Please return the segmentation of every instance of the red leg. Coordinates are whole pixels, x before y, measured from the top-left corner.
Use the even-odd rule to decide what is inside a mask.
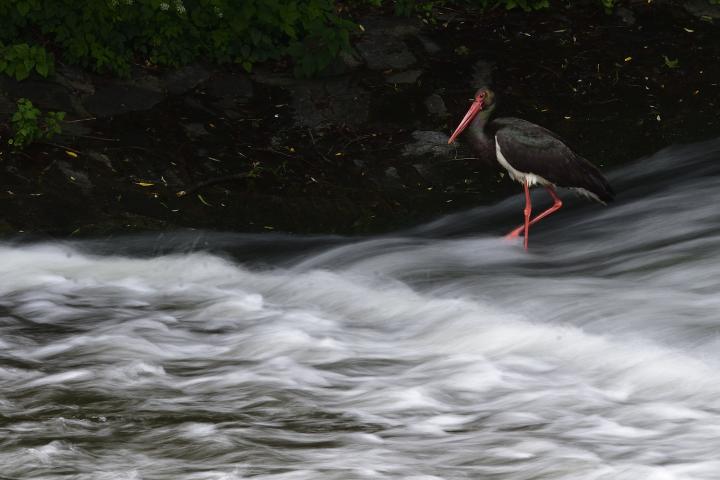
[[[562,207],[562,201],[557,195],[553,187],[547,187],[548,192],[554,200],[554,204],[549,208],[534,218],[529,222],[528,226],[531,225],[548,216]],[[506,235],[506,238],[513,238],[518,237],[520,233],[525,231],[526,227],[525,225],[521,225]],[[526,188],[526,199],[527,197],[527,186]]]
[[[527,180],[524,184],[525,195],[526,201],[526,205],[524,209],[524,249],[527,250],[528,248],[530,218],[532,210],[531,200],[529,188],[529,183]]]

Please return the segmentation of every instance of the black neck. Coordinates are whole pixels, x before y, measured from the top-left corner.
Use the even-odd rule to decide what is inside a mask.
[[[494,110],[494,105],[479,112],[468,126],[466,135],[467,135],[469,141],[479,150],[485,150],[489,147],[494,147],[494,139],[490,133],[486,128]]]

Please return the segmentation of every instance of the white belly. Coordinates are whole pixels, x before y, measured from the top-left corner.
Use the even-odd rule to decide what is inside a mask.
[[[544,178],[535,174],[526,172],[522,172],[512,167],[504,156],[496,137],[495,136],[496,152],[496,156],[498,161],[508,172],[511,178],[521,183],[527,182],[530,187],[537,184],[548,186],[553,185],[551,182]]]

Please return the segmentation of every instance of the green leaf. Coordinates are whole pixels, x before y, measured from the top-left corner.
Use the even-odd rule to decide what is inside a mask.
[[[675,69],[679,67],[679,59],[674,59],[672,60],[668,58],[668,57],[664,55],[663,57],[664,59],[665,66],[670,69]]]
[[[49,73],[49,67],[47,63],[39,63],[35,65],[35,68],[38,74],[39,74],[43,77],[47,77]]]
[[[31,7],[29,2],[27,1],[20,1],[22,2],[18,2],[16,6],[21,16],[26,16],[29,12]]]
[[[29,71],[24,64],[18,64],[15,69],[15,72],[14,72],[16,80],[21,81],[25,79],[29,76]]]

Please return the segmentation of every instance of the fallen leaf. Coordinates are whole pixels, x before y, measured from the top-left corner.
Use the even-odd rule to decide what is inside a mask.
[[[79,157],[78,156],[78,154],[74,152],[65,150],[67,151],[64,152],[69,156],[75,158]]]
[[[679,59],[674,59],[672,60],[668,58],[668,57],[664,55],[663,58],[664,58],[665,66],[668,68],[673,69],[678,68],[679,64]]]
[[[148,187],[153,186],[156,184],[149,182],[135,182],[136,184],[142,187]]]
[[[197,198],[205,205],[211,207],[213,206],[207,202],[202,196],[201,194],[197,194]]]

